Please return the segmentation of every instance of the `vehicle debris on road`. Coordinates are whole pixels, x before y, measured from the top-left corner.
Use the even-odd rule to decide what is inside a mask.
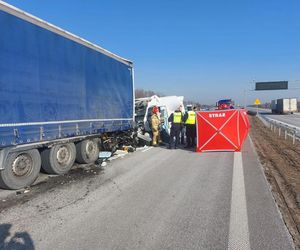
[[[20,189],[22,190],[17,190],[16,193],[16,195],[25,194],[30,192],[30,189]]]

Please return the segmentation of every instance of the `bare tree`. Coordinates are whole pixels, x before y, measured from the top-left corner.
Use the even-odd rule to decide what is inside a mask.
[[[136,88],[138,89],[135,89],[135,98],[149,97],[154,95],[163,96],[159,93],[151,90],[145,90],[140,88]]]

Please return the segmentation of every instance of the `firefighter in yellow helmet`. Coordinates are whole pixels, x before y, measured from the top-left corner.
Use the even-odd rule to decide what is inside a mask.
[[[169,145],[169,149],[171,149],[173,145],[174,143],[174,146],[175,150],[180,142],[179,139],[180,139],[179,137],[183,124],[183,116],[181,111],[181,107],[179,107],[174,111],[176,112],[172,113],[168,119],[168,120],[171,124],[170,138]],[[174,141],[174,136],[175,138],[175,144]]]
[[[183,120],[186,127],[186,135],[187,143],[186,148],[191,148],[196,146],[195,140],[196,138],[196,110],[195,106],[192,110],[192,106],[187,106],[187,111],[184,116]]]

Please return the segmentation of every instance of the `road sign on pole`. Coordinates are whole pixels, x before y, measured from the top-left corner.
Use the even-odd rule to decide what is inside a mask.
[[[261,103],[261,101],[257,98],[254,103],[254,105],[260,105]]]
[[[256,105],[257,112],[256,115],[258,115],[258,105],[262,104],[261,103],[261,101],[257,98],[254,103],[254,105]]]

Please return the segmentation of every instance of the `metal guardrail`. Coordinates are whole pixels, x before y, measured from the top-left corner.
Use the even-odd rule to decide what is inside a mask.
[[[258,114],[258,118],[266,125],[275,133],[278,132],[279,137],[280,136],[284,134],[285,141],[288,137],[292,138],[293,144],[295,144],[296,140],[299,140],[300,142],[300,127],[294,126],[287,123],[276,120],[268,117],[262,116]]]

